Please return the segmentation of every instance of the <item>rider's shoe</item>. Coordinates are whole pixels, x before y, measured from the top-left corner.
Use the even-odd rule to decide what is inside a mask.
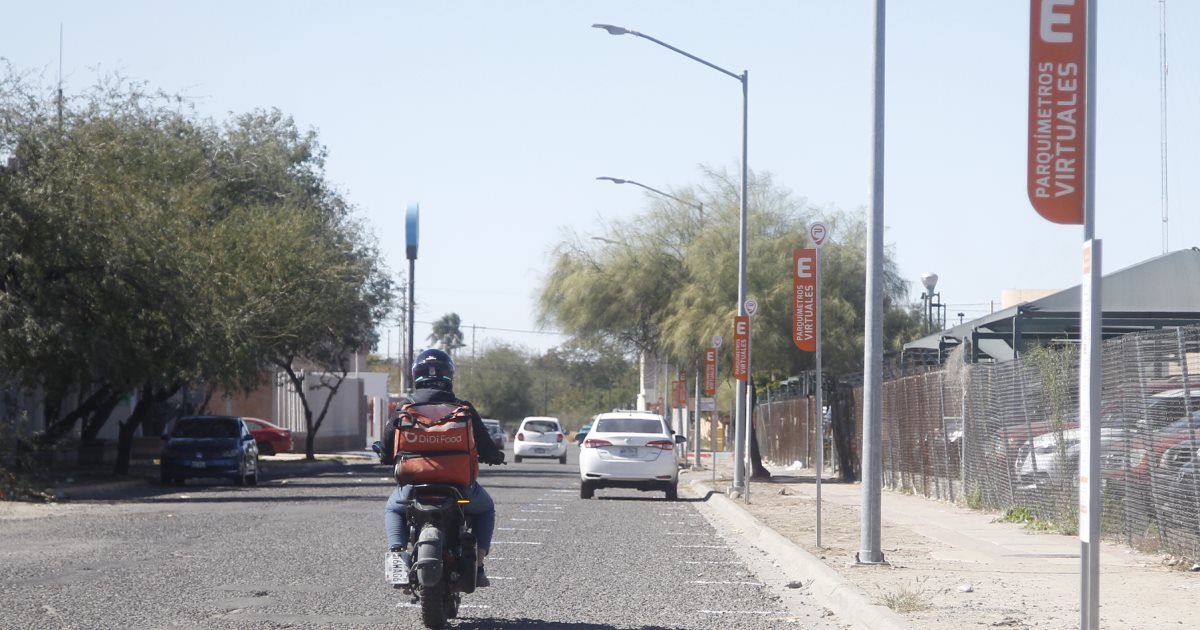
[[[486,587],[490,586],[490,581],[488,578],[482,565],[479,565],[477,569],[476,583],[476,587],[479,588]]]

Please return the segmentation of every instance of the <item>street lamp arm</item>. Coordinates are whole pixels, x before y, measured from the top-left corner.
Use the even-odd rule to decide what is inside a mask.
[[[592,27],[602,29],[613,35],[621,35],[628,34],[648,40],[718,71],[744,83],[746,80],[746,76],[737,74],[690,53],[669,44],[649,35],[634,30],[612,25],[602,24],[593,24]]]
[[[703,204],[689,202],[676,196],[636,181],[605,176],[596,177],[597,180],[606,180],[618,184],[632,184],[643,188],[664,197],[672,199],[682,204],[699,210],[703,213]]]

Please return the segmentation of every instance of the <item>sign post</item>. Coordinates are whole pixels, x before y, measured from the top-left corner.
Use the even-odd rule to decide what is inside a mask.
[[[745,406],[744,417],[746,418],[744,436],[744,445],[742,451],[744,475],[744,501],[749,505],[750,499],[751,479],[753,475],[751,451],[755,434],[754,427],[754,387],[752,377],[752,324],[753,318],[758,308],[758,302],[753,298],[749,298],[743,303],[748,323],[746,335],[746,363],[745,394],[744,398]]]
[[[711,381],[709,380],[707,366],[706,370],[706,392],[711,387],[707,394],[713,397],[713,409],[710,418],[710,464],[712,468],[712,482],[716,482],[716,448],[719,407],[716,398],[718,377],[717,354],[723,342],[722,336],[714,335],[712,339],[711,356],[712,367],[711,372]],[[710,360],[706,351],[706,363]]]
[[[821,249],[830,232],[824,223],[816,222],[809,226],[809,235],[816,249],[798,249],[794,252],[795,322],[795,342],[802,351],[809,344],[815,353],[816,396],[815,401],[818,432],[815,483],[815,543],[819,549],[822,545],[822,489],[826,426],[824,408],[824,384],[822,364],[821,270]],[[808,315],[812,318],[813,335],[810,344],[804,333],[808,328]],[[804,299],[811,284],[812,302],[807,304]],[[809,262],[808,252],[811,252],[811,266]]]
[[[1031,0],[1027,178],[1027,193],[1034,208],[1040,215],[1054,223],[1084,225],[1080,300],[1080,379],[1079,412],[1081,431],[1079,466],[1079,535],[1081,542],[1081,588],[1080,627],[1084,630],[1099,629],[1100,432],[1099,419],[1101,372],[1101,280],[1102,276],[1101,241],[1095,237],[1095,145],[1097,13],[1098,0]]]
[[[415,271],[415,261],[417,257],[419,231],[418,233],[419,204],[414,202],[407,205],[406,212],[406,256],[409,261],[407,318],[408,328],[406,363],[402,372],[402,382],[410,380],[412,376],[404,376],[410,373],[413,360],[414,333]],[[413,383],[408,383],[405,391],[410,391],[413,387]]]

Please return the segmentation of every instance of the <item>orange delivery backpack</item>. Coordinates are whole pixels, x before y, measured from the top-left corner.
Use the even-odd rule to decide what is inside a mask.
[[[395,425],[395,479],[401,484],[445,483],[460,486],[469,486],[477,479],[479,470],[478,453],[471,421],[471,412],[469,406],[450,403],[406,403],[401,408]]]

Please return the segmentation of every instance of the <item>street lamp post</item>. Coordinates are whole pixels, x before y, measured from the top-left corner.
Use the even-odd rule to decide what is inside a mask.
[[[703,204],[698,202],[689,202],[674,195],[636,181],[606,176],[597,176],[597,180],[609,181],[615,184],[632,184],[666,198],[671,199],[683,205],[697,209],[701,220],[703,220],[704,212]],[[640,375],[637,408],[640,412],[645,410],[645,352],[639,352]],[[697,407],[696,416],[696,427],[695,436],[699,436],[699,406],[699,396],[697,393],[696,402]],[[697,466],[699,462],[699,439],[694,436],[696,459]],[[598,237],[592,237],[599,240],[608,240]],[[697,380],[697,389],[700,384]]]
[[[742,161],[740,205],[737,312],[739,316],[745,316],[746,286],[747,240],[748,134],[748,71],[744,70],[740,75],[730,71],[648,35],[618,26],[594,23],[593,27],[602,29],[612,35],[631,35],[645,39],[689,58],[739,81],[742,88]],[[736,395],[735,399],[736,415],[735,436],[748,429],[746,407],[748,399],[746,388],[735,387]],[[733,487],[739,491],[744,487],[746,472],[741,451],[744,440],[739,439],[735,443],[734,472]],[[752,387],[752,380],[748,380],[746,387]]]

